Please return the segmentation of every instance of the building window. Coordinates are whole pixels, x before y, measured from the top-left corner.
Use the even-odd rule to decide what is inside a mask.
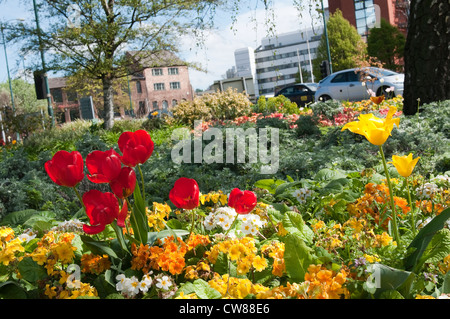
[[[152,69],[152,75],[154,76],[158,76],[163,75],[163,70],[160,68],[155,68],[157,69]]]
[[[180,82],[170,82],[170,89],[178,89],[182,88],[180,86]]]
[[[67,93],[67,98],[68,102],[76,102],[78,101],[77,94],[76,92],[67,92],[66,95]]]
[[[152,104],[153,110],[157,110],[158,108],[158,102],[157,101],[153,101]]]
[[[375,11],[374,7],[373,0],[354,0],[355,8],[356,27],[359,34],[362,35],[366,35],[369,29],[375,25],[376,21]]]
[[[160,91],[165,90],[165,86],[164,83],[154,83],[154,90],[156,91]]]
[[[177,67],[172,67],[168,68],[168,74],[171,75],[178,75],[179,73],[179,71]]]
[[[60,88],[54,88],[56,89],[52,89],[51,94],[53,98],[53,101],[57,103],[62,103],[63,101],[62,89]]]
[[[163,110],[167,110],[168,108],[168,101],[167,100],[163,100],[162,104],[162,108]]]
[[[177,101],[178,100],[174,99],[172,101],[172,107],[175,107],[177,105]]]
[[[142,85],[140,81],[137,81],[136,84],[137,93],[142,93]]]

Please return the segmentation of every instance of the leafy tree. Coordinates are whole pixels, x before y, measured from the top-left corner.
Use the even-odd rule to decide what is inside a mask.
[[[12,80],[11,85],[13,91],[14,97],[14,104],[16,113],[29,113],[38,112],[42,109],[43,111],[46,107],[46,103],[42,100],[37,100],[35,89],[33,84],[31,84],[22,79],[18,78]],[[1,106],[7,105],[11,107],[11,100],[9,86],[9,82],[0,83],[0,89],[3,93],[3,98],[0,99]]]
[[[406,40],[405,36],[401,33],[397,27],[391,25],[384,19],[382,19],[379,28],[371,28],[367,41],[367,49],[369,56],[375,57],[382,63],[384,68],[396,71],[402,71],[403,65],[399,62],[403,59],[404,53],[404,48]]]
[[[333,72],[349,68],[357,67],[356,62],[357,57],[366,52],[366,45],[357,31],[355,27],[351,25],[349,21],[344,18],[340,10],[336,10],[336,12],[330,15],[330,17],[327,23],[327,28],[332,66]],[[317,56],[313,63],[314,76],[317,80],[322,78],[320,70],[320,63],[324,60],[328,60],[326,45],[326,40],[325,35],[323,35],[317,49]]]
[[[78,97],[88,96],[92,96],[94,106],[99,114],[104,113],[103,102],[103,95],[102,84],[99,79],[92,79],[87,73],[87,75],[82,72],[78,72],[67,77],[66,86],[64,89],[67,92],[72,92],[76,93]],[[113,92],[114,112],[118,112],[122,109],[130,109],[130,103],[127,77],[113,80]],[[130,81],[130,90],[134,90],[134,84]]]
[[[208,24],[209,20],[204,16],[218,4],[219,0],[157,0],[153,1],[141,0],[47,0],[38,2],[39,19],[46,22],[41,27],[40,37],[43,50],[48,53],[47,70],[64,71],[69,75],[80,71],[101,82],[103,94],[105,128],[112,128],[114,121],[113,83],[117,79],[126,77],[130,72],[139,72],[150,63],[158,63],[157,59],[167,59],[161,53],[166,51],[177,52],[177,36],[203,28]],[[12,38],[23,43],[22,51],[33,52],[40,48],[37,30],[34,21],[17,24]],[[126,54],[132,51],[136,54]]]

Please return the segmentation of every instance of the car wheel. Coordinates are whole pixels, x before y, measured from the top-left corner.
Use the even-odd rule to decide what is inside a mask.
[[[331,97],[328,95],[323,95],[319,97],[319,101],[325,102],[326,101],[331,100]]]
[[[389,91],[385,91],[390,88],[387,86],[381,86],[377,91],[377,96],[385,95],[385,99],[390,99],[394,97],[394,93],[393,91],[387,92]]]

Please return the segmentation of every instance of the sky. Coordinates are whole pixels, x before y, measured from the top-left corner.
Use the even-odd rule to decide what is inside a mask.
[[[321,25],[322,20],[318,18],[311,20],[309,10],[304,10],[300,19],[298,10],[293,5],[294,0],[277,0],[267,1],[272,5],[274,18],[268,17],[261,0],[241,1],[246,4],[241,6],[232,29],[232,20],[229,12],[220,11],[216,12],[215,26],[214,30],[204,32],[204,43],[199,48],[197,39],[187,36],[181,39],[180,44],[179,57],[186,61],[199,64],[206,72],[190,69],[189,74],[191,83],[194,89],[206,90],[216,80],[222,79],[228,69],[235,65],[234,50],[246,47],[257,48],[260,44],[262,39],[269,34],[268,28],[273,24],[267,24],[268,19],[274,21],[275,29],[274,33],[279,34],[311,28],[311,22],[316,26]],[[5,0],[0,3],[0,22],[5,22],[17,19],[34,19],[34,14],[31,10],[33,1],[29,1],[9,0]],[[7,43],[7,55],[11,78],[17,77],[23,69],[31,66],[33,62],[30,57],[23,59],[18,55],[18,46],[14,46]],[[8,81],[3,41],[0,56],[0,82]],[[326,8],[328,0],[324,0],[324,5]],[[300,2],[307,2],[311,0],[301,0]]]

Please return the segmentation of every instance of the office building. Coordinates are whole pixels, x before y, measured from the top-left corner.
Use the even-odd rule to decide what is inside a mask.
[[[348,20],[351,24],[357,28],[359,34],[364,37],[368,36],[369,29],[375,26],[376,19],[377,15],[396,27],[406,36],[409,6],[409,0],[328,0],[329,12],[334,13],[338,8],[342,13],[344,18]]]
[[[323,28],[311,29],[281,34],[274,37],[267,37],[262,39],[261,44],[254,52],[255,58],[257,87],[260,95],[270,96],[274,94],[276,87],[284,86],[288,84],[295,83],[301,69],[305,71],[305,76],[302,82],[314,82],[311,72],[312,68],[312,60],[315,59],[318,46],[323,32]]]

